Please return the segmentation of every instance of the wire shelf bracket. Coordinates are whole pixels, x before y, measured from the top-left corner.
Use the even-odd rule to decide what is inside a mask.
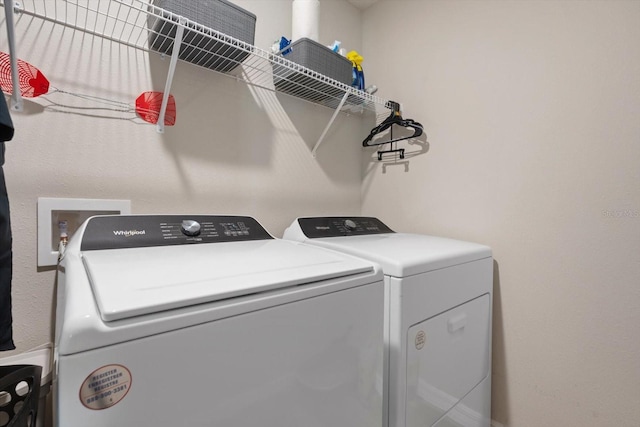
[[[19,86],[17,83],[19,81],[18,76],[17,55],[16,50],[15,35],[14,12],[14,4],[13,0],[9,0],[4,3],[6,27],[7,31],[7,38],[9,46],[9,51],[11,67],[11,76],[13,84],[13,89],[11,97],[11,109],[15,111],[22,112],[23,110],[23,100],[19,89],[15,89]]]

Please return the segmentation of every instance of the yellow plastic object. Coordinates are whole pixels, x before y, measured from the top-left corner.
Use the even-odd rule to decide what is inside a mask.
[[[358,71],[362,71],[362,67],[361,65],[364,59],[357,51],[353,50],[349,52],[348,52],[346,56],[346,58],[350,60],[354,65],[357,69]]]

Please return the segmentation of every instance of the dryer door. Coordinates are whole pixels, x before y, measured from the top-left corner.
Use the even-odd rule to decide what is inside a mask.
[[[407,338],[407,382],[406,423],[407,427],[432,426],[488,375],[490,370],[490,294],[485,294],[409,328]],[[479,412],[475,418],[473,408],[467,408],[464,425],[477,425],[483,417]]]

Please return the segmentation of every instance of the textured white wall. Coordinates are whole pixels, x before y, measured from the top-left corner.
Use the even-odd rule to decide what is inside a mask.
[[[332,110],[268,91],[254,89],[234,79],[184,63],[179,63],[171,92],[177,101],[177,124],[159,135],[153,125],[140,125],[126,119],[134,115],[93,109],[71,111],[53,103],[89,107],[102,105],[58,92],[25,102],[26,112],[12,114],[17,134],[8,144],[5,171],[11,205],[14,246],[13,314],[16,354],[50,341],[55,275],[54,270],[36,268],[36,203],[38,197],[131,199],[133,213],[188,213],[245,214],[253,216],[278,237],[297,215],[348,213],[357,214],[360,210],[361,165],[359,144],[362,118],[340,114],[315,160],[309,153],[331,116]],[[163,89],[169,61],[153,55],[22,15],[17,18],[18,56],[41,69],[55,87],[67,91],[133,103],[140,92]],[[239,0],[235,3],[257,14],[256,46],[266,49],[281,35],[291,35],[291,0]],[[329,44],[335,37],[359,45],[361,38],[360,12],[342,0],[322,3],[321,24]],[[0,37],[0,50],[7,52],[6,37]],[[346,18],[352,25],[341,25]]]
[[[368,81],[379,85],[382,96],[403,101],[405,116],[423,122],[428,134],[428,153],[409,158],[409,163],[383,166],[364,157],[367,171],[363,187],[363,214],[378,216],[397,230],[443,235],[492,245],[496,261],[493,385],[493,419],[509,427],[570,426],[640,426],[638,395],[640,388],[640,257],[640,1],[380,1],[363,14],[364,52]]]

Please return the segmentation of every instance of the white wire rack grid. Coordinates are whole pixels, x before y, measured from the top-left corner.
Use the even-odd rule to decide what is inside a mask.
[[[357,89],[288,60],[281,56],[259,48],[154,5],[152,0],[14,0],[14,9],[17,15],[23,14],[39,18],[134,48],[162,54],[171,55],[175,46],[178,32],[183,33],[179,54],[181,60],[244,80],[248,84],[275,91],[274,81],[278,82],[278,91],[335,109],[341,109],[353,112],[373,112],[378,118],[388,114],[391,109],[388,101]]]

